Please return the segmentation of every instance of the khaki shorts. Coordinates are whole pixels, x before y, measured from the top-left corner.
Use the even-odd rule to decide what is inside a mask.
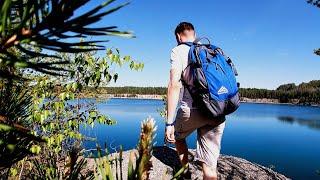
[[[183,140],[195,130],[197,130],[197,142],[196,155],[195,160],[202,162],[211,167],[216,168],[217,166],[217,161],[220,153],[221,143],[222,136],[225,125],[225,117],[218,119],[209,119],[203,116],[197,109],[183,108],[179,108],[177,114],[175,124],[175,136],[176,140]]]

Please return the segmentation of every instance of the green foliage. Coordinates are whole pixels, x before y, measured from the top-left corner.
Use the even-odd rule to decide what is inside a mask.
[[[116,158],[110,161],[108,155],[105,156],[101,157],[95,159],[95,163],[97,167],[97,171],[95,171],[95,178],[98,179],[109,180],[113,180],[113,175],[111,165],[112,161],[118,161],[118,159]],[[117,171],[116,173],[118,173]]]
[[[320,1],[318,0],[307,0],[307,3],[311,4],[319,8],[320,8]],[[314,51],[315,54],[320,56],[320,48],[315,50]]]
[[[14,127],[0,123],[0,137],[1,135],[0,144],[0,170],[4,168],[8,168],[9,167],[14,163],[15,163],[24,158],[24,157],[33,153],[38,153],[37,149],[39,142],[42,142],[43,140],[33,135],[28,131],[20,130],[16,127]]]
[[[291,84],[287,84],[281,85],[275,90],[280,91],[290,91],[295,89],[296,87],[297,86],[293,83],[289,83]]]
[[[242,97],[245,97],[253,99],[258,99],[264,98],[273,99],[277,99],[282,103],[293,103],[309,105],[312,104],[320,104],[320,80],[314,80],[307,83],[302,83],[298,85],[292,84],[287,84],[279,86],[276,90],[253,89],[240,89],[240,93]]]
[[[115,80],[118,75],[115,71],[112,73],[110,69],[115,70],[117,66],[134,62],[131,58],[121,58],[119,50],[113,52],[108,49],[105,57],[95,57],[95,52],[91,52],[72,54],[62,54],[61,57],[71,62],[69,69],[72,69],[69,76],[62,77],[38,76],[36,81],[31,82],[33,85],[32,92],[33,100],[32,113],[31,117],[34,129],[37,130],[33,133],[46,137],[48,147],[51,147],[57,153],[64,149],[63,144],[72,144],[72,142],[82,141],[86,138],[79,131],[79,127],[82,125],[86,126],[88,125],[93,127],[96,123],[112,125],[116,122],[109,117],[100,113],[97,109],[94,99],[82,99],[82,92],[83,88],[90,87],[94,88],[93,91],[102,84],[107,85],[111,80]]]
[[[31,114],[30,107],[32,102],[29,94],[27,90],[23,89],[23,85],[13,85],[12,82],[2,82],[0,85],[0,169],[6,167],[10,167],[14,163],[22,159],[27,155],[38,152],[38,143],[43,141],[42,139],[31,134],[31,131],[27,128],[30,127],[30,122],[29,115]]]
[[[23,84],[17,85],[13,84],[13,82],[3,82],[3,80],[0,84],[0,115],[7,120],[4,121],[9,124],[18,123],[22,125],[27,126],[28,124],[28,118],[30,110],[29,109],[31,105],[31,98],[29,93],[25,87],[23,87]]]
[[[141,131],[139,140],[137,148],[137,151],[131,151],[130,153],[127,173],[128,171],[127,178],[129,180],[134,180],[138,179],[141,180],[145,180],[149,179],[149,171],[151,170],[152,166],[151,160],[153,144],[156,129],[155,122],[152,118],[149,118],[141,123]],[[95,161],[97,169],[95,176],[97,180],[98,179],[111,180],[115,178],[121,180],[123,179],[122,168],[123,170],[122,161],[122,149],[120,149],[119,157],[113,155],[117,157],[110,159],[110,155],[106,155],[102,157],[97,158]],[[116,171],[113,171],[112,164],[115,164]],[[118,172],[118,161],[119,163],[119,170]]]
[[[130,152],[129,160],[128,165],[128,170],[127,179],[130,180],[134,180],[135,178],[135,173],[134,162],[136,158],[136,156],[135,152]]]
[[[180,168],[178,172],[177,172],[173,175],[172,180],[176,180],[180,179],[183,174],[186,173],[187,169],[188,171],[189,164],[188,163],[186,164]]]
[[[126,86],[124,87],[99,87],[98,89],[100,93],[109,94],[119,95],[119,96],[123,94],[130,94],[137,95],[135,94],[144,95],[165,95],[167,92],[167,88],[163,87],[138,87]],[[87,89],[84,91],[91,91],[91,89]]]
[[[112,52],[112,57],[118,56],[112,59],[110,51],[108,49],[105,57],[96,57],[94,52],[89,52],[73,54],[59,54],[63,58],[69,60],[74,63],[68,65],[71,70],[70,75],[59,77],[41,74],[29,73],[25,72],[23,76],[32,77],[32,81],[24,82],[24,87],[29,87],[28,90],[23,90],[24,95],[17,95],[8,87],[4,87],[1,99],[6,102],[2,107],[6,108],[3,112],[8,112],[7,108],[11,107],[8,103],[13,105],[18,110],[9,112],[14,113],[11,117],[15,117],[20,116],[18,121],[29,133],[29,135],[23,134],[24,138],[12,138],[16,141],[10,145],[7,136],[3,136],[1,150],[8,151],[10,154],[3,153],[3,158],[15,158],[14,161],[0,161],[8,163],[6,166],[10,166],[27,155],[33,153],[42,158],[29,161],[36,170],[37,168],[35,177],[49,179],[61,178],[65,168],[69,168],[71,172],[78,172],[85,163],[83,160],[79,160],[79,164],[75,162],[75,156],[70,153],[75,146],[81,149],[81,141],[90,139],[80,132],[80,126],[86,126],[93,127],[96,123],[111,125],[115,123],[111,118],[99,112],[95,103],[95,99],[83,99],[82,89],[89,87],[96,89],[102,84],[107,85],[110,81],[114,81],[114,77],[118,66],[129,65],[134,61],[130,58],[121,58],[119,50]],[[46,140],[44,144],[36,144],[27,137],[40,137]],[[71,166],[62,168],[58,164],[64,161],[69,157]],[[16,131],[16,127],[6,126],[0,126],[4,131]],[[19,144],[23,144],[27,151],[22,151],[22,148],[17,148]],[[24,110],[28,109],[27,113],[23,114],[19,107]],[[21,88],[13,88],[21,94]],[[16,103],[19,102],[25,102],[27,96],[28,103]],[[76,177],[76,175],[69,174],[68,176]],[[16,170],[22,169],[15,166]],[[8,94],[14,96],[12,99]],[[67,177],[63,175],[63,180]],[[28,122],[24,124],[21,122]],[[99,76],[94,75],[99,74]],[[16,105],[21,104],[21,106]]]
[[[167,119],[167,96],[165,95],[162,96],[163,107],[159,109],[158,110],[158,111],[160,115],[164,120],[165,122]]]
[[[96,106],[95,99],[83,99],[83,89],[90,87],[93,91],[101,85],[107,85],[110,81],[114,81],[115,74],[118,78],[116,71],[119,66],[128,65],[132,62],[138,63],[129,58],[121,57],[119,50],[113,51],[107,50],[105,57],[96,57],[96,51],[90,52],[71,54],[57,54],[63,58],[73,63],[67,65],[71,71],[65,76],[58,77],[31,72],[24,72],[23,76],[34,79],[25,83],[24,86],[30,88],[28,95],[32,101],[30,107],[31,113],[27,116],[30,127],[32,127],[32,134],[44,138],[47,142],[38,147],[34,145],[29,149],[33,152],[38,154],[41,158],[30,162],[37,169],[35,177],[47,179],[78,177],[76,173],[72,173],[62,176],[66,167],[70,172],[78,172],[85,164],[84,160],[80,160],[75,163],[76,156],[71,154],[73,148],[77,147],[81,149],[81,142],[90,138],[84,136],[80,131],[80,126],[85,126],[93,127],[96,123],[111,125],[116,122],[109,117],[99,112]],[[70,158],[70,165],[60,168],[58,164]]]
[[[307,3],[311,4],[319,8],[320,8],[320,1],[318,0],[307,0]]]
[[[118,30],[116,26],[96,27],[92,27],[91,25],[101,20],[101,18],[120,9],[128,4],[120,5],[106,9],[114,0],[109,0],[80,15],[75,15],[75,11],[87,4],[90,0],[80,0],[74,1],[62,0],[58,1],[50,0],[39,0],[35,1],[31,0],[4,0],[0,2],[0,56],[0,77],[9,78],[18,75],[11,69],[29,68],[43,73],[56,74],[67,69],[59,65],[69,63],[69,61],[64,61],[52,52],[59,52],[76,53],[102,49],[105,47],[97,44],[107,40],[97,41],[85,41],[78,42],[74,39],[85,38],[89,36],[106,36],[111,35],[132,37],[131,32],[122,32]],[[48,62],[41,62],[40,57],[50,57],[53,59]]]
[[[315,54],[320,56],[320,47],[318,50],[317,48],[314,52]]]
[[[302,83],[299,85],[292,84],[294,83],[281,85],[275,90],[262,89],[252,88],[241,88],[240,93],[242,98],[259,99],[264,99],[262,98],[270,99],[274,99],[278,100],[282,103],[286,103],[305,104],[305,105],[312,104],[320,104],[320,80],[316,80],[306,83]],[[125,94],[130,97],[135,97],[137,94],[142,95],[165,95],[168,90],[164,87],[133,87],[128,86],[124,87],[99,87],[98,90],[100,94],[112,94],[116,96],[122,96]],[[160,109],[161,116],[165,117],[165,109]],[[84,90],[85,94],[88,94],[88,92],[93,92],[90,88]]]
[[[97,110],[94,99],[82,99],[83,89],[88,87],[96,89],[102,85],[106,85],[111,81],[117,81],[118,75],[113,69],[127,63],[131,70],[141,70],[144,65],[133,60],[128,56],[121,57],[118,49],[108,49],[105,56],[101,58],[96,57],[96,51],[105,48],[98,43],[107,41],[87,41],[88,36],[107,36],[114,35],[119,36],[132,37],[131,32],[119,32],[116,26],[98,27],[91,27],[103,17],[112,13],[125,6],[126,4],[104,9],[115,0],[109,0],[80,15],[73,14],[90,1],[88,0],[79,0],[75,1],[61,0],[57,1],[49,0],[5,0],[0,2],[0,78],[5,81],[1,85],[2,90],[0,94],[0,117],[1,121],[0,128],[0,157],[1,169],[5,168],[6,173],[0,172],[1,175],[11,174],[13,176],[25,176],[29,179],[74,179],[93,178],[82,174],[81,170],[85,165],[85,159],[78,159],[79,154],[73,151],[74,146],[81,149],[81,142],[86,139],[80,132],[80,126],[93,126],[97,123],[112,125],[115,121]],[[17,161],[23,158],[28,159],[31,154],[36,152],[36,156],[27,161],[29,169],[24,174],[24,165]],[[66,162],[67,166],[60,167],[62,162]],[[26,91],[21,91],[22,87]]]
[[[80,157],[79,149],[74,148],[69,151],[67,158],[63,160],[57,158],[53,153],[49,151],[46,155],[39,158],[33,159],[30,164],[32,168],[26,170],[25,177],[27,179],[44,179],[42,180],[49,179],[64,179],[68,180],[83,179],[94,179],[93,173],[89,172],[85,172],[86,162],[85,158]],[[62,162],[64,164],[62,167]]]

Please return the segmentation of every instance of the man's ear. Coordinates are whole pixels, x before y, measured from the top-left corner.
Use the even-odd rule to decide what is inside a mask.
[[[178,39],[177,37],[178,43],[181,43],[181,37],[179,33],[177,33],[177,35]]]

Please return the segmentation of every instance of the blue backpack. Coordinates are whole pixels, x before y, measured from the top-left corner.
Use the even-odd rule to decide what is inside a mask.
[[[238,84],[236,80],[237,72],[230,58],[225,56],[221,49],[209,43],[211,42],[206,38],[210,42],[207,44],[200,44],[200,38],[193,42],[181,43],[190,46],[188,58],[188,65],[182,74],[181,80],[185,88],[188,90],[192,97],[194,106],[196,107],[206,115],[213,118],[227,115],[237,110],[240,105],[240,101]]]

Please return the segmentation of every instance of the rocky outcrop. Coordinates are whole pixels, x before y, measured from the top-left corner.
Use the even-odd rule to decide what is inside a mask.
[[[259,165],[237,157],[223,155],[219,157],[218,166],[218,170],[220,179],[240,180],[245,179],[249,179],[272,180],[279,180],[290,179],[283,175],[263,166]]]
[[[224,155],[221,155],[218,161],[218,173],[219,179],[224,180],[285,180],[290,179],[283,175],[276,172],[269,168],[247,161],[247,160],[236,157]],[[152,171],[150,173],[150,179],[156,179],[154,180],[163,179],[171,179],[174,173],[178,171],[180,165],[178,157],[176,152],[173,148],[166,147],[160,146],[162,147],[154,147],[153,152],[153,156],[151,160],[153,165]],[[190,166],[190,170],[192,173],[192,179],[202,179],[202,173],[201,168],[194,161]],[[123,154],[123,177],[126,177],[127,171],[127,165],[129,157],[130,151],[125,151]],[[194,156],[194,150],[190,150],[189,158],[191,162]],[[89,159],[89,164],[92,164]]]

